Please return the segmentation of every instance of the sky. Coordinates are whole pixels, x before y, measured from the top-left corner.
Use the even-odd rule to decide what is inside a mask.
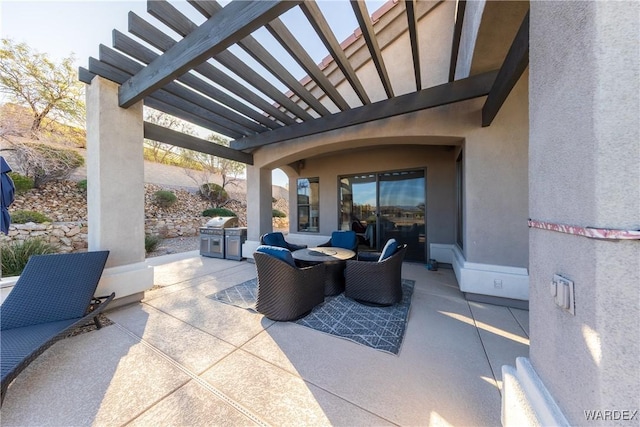
[[[2,38],[9,38],[16,42],[24,42],[37,52],[46,53],[50,59],[57,61],[74,54],[77,66],[87,67],[89,56],[98,58],[99,45],[104,44],[111,47],[112,30],[117,29],[127,35],[127,12],[132,11],[158,27],[178,40],[174,33],[146,12],[146,0],[54,1],[0,0],[0,34]],[[298,8],[294,8],[281,17],[285,23],[312,56],[317,63],[329,54]],[[358,25],[348,1],[325,0],[317,2],[340,42],[348,37]],[[253,34],[277,57],[288,59],[289,57],[278,43],[263,28]],[[204,21],[203,17],[184,0],[174,1],[169,2],[198,24]],[[283,63],[295,77],[302,78],[305,74],[299,66],[292,60]],[[274,184],[283,186],[287,179],[284,173],[277,169],[273,177]],[[249,63],[258,71],[262,68],[238,48],[234,53]],[[379,0],[367,0],[367,4],[370,14],[386,2]],[[287,90],[279,82],[272,80],[275,85],[283,91]],[[226,4],[227,0],[219,3]]]

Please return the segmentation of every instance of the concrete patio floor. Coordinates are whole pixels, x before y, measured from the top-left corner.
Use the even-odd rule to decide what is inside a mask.
[[[1,411],[2,426],[63,426],[182,425],[186,426],[233,425],[315,426],[320,425],[436,425],[481,426],[500,425],[501,389],[501,365],[514,365],[517,356],[528,356],[528,311],[466,301],[459,290],[452,270],[428,271],[423,264],[404,263],[402,277],[416,281],[406,332],[400,353],[396,356],[291,323],[271,321],[258,314],[211,300],[205,296],[255,277],[254,263],[206,258],[193,252],[147,259],[155,267],[156,289],[146,293],[143,302],[106,312],[113,325],[58,342],[35,361],[11,384]]]

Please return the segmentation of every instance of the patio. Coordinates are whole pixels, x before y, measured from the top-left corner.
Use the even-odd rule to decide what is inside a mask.
[[[515,357],[528,356],[528,311],[466,301],[459,290],[452,269],[428,271],[423,264],[404,263],[402,277],[416,281],[406,332],[400,353],[396,356],[291,323],[271,321],[258,314],[212,300],[205,296],[255,277],[255,264],[202,257],[196,251],[148,259],[147,264],[155,266],[155,288],[147,292],[142,303],[121,307],[106,313],[115,324],[99,330],[69,338],[57,343],[26,369],[10,387],[2,409],[2,425],[313,425],[500,425],[501,389],[501,365],[515,365]]]

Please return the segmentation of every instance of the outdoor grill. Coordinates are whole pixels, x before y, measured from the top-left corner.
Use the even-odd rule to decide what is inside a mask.
[[[238,223],[237,217],[214,217],[206,223],[204,227],[199,227],[200,237],[200,255],[203,256],[221,258],[225,258],[225,228],[237,227]]]

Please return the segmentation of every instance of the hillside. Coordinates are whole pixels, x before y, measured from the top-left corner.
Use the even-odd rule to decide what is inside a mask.
[[[146,195],[145,214],[146,218],[158,218],[174,216],[199,216],[209,205],[196,194],[200,184],[206,182],[222,183],[221,175],[206,175],[201,171],[144,160],[145,191]],[[74,150],[86,159],[86,138],[84,129],[78,129],[54,122],[49,123],[46,130],[40,133],[37,140],[31,137],[29,129],[31,120],[28,109],[11,104],[0,105],[0,154],[6,158],[14,171],[20,173],[23,169],[17,160],[12,155],[12,146],[17,143],[32,143],[43,144],[54,147]],[[74,171],[67,180],[48,184],[39,189],[34,189],[23,195],[17,197],[9,211],[20,209],[35,210],[44,213],[55,221],[61,222],[86,220],[86,194],[76,188],[75,182],[86,179],[86,166],[82,166]],[[238,214],[241,223],[245,224],[246,214],[246,180],[239,179],[225,187],[229,195],[234,200],[228,207]],[[161,189],[173,191],[178,198],[178,202],[170,209],[158,209],[151,201],[153,193]],[[276,201],[274,208],[288,213],[288,190],[279,186],[273,186],[272,193]]]

